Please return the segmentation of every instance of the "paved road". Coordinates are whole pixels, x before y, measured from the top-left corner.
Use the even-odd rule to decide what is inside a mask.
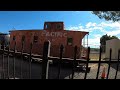
[[[22,79],[29,79],[29,62],[27,61],[16,58],[15,61],[15,77],[17,78],[21,78],[20,72],[21,68],[20,64],[22,61]],[[41,79],[41,66],[43,66],[39,63],[32,62],[31,65],[31,79]],[[60,78],[63,79],[69,79],[71,75],[72,71],[72,70],[71,66],[65,66],[65,65],[61,67]],[[8,76],[8,58],[6,57],[4,57],[4,72],[5,72],[3,76],[2,69],[2,64],[3,66],[2,62],[3,64],[2,59],[3,61],[1,54],[0,57],[0,75],[2,79],[4,75],[4,78],[7,78]],[[57,79],[58,72],[58,68],[57,65],[50,65],[49,70],[49,75],[48,73],[49,79]],[[96,77],[98,66],[97,64],[89,64],[89,65],[91,68],[90,72],[87,75],[87,79],[95,79]],[[13,59],[11,56],[9,59],[9,75],[12,79],[13,75],[13,68],[14,70],[13,63]],[[74,77],[74,79],[82,79],[84,78],[84,74],[86,73],[80,71],[76,71]],[[114,79],[115,73],[116,72],[115,65],[112,65],[112,67],[110,67],[110,72],[109,77],[110,79]],[[104,65],[105,66],[106,68],[106,73],[107,75],[107,71],[108,65],[105,65],[102,64],[100,69],[99,78],[100,80],[100,76]],[[119,69],[117,79],[120,79],[120,67]]]

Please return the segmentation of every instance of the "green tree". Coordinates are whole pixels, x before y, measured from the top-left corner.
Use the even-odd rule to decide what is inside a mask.
[[[103,19],[103,18],[108,21],[111,20],[115,22],[116,21],[120,21],[120,11],[92,11],[92,13],[96,15],[101,19]]]
[[[118,39],[118,37],[114,36],[113,36],[109,39]]]
[[[106,41],[109,40],[114,39],[118,39],[118,37],[114,36],[109,36],[106,34],[107,35],[103,35],[100,39],[100,44],[102,48],[102,52],[105,52]]]

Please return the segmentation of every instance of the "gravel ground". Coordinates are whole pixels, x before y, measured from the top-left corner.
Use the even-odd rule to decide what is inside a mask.
[[[20,59],[15,59],[15,76],[16,78],[20,78],[20,64],[22,61],[22,79],[29,79],[29,63],[28,61],[24,61]],[[32,62],[31,67],[31,79],[41,79],[41,66],[43,66],[39,63]],[[72,72],[72,68],[71,66],[67,66],[63,65],[61,66],[60,75],[60,79],[70,79]],[[57,65],[51,65],[50,63],[49,68],[49,72],[48,77],[49,75],[48,79],[57,79],[58,73],[58,69]],[[96,77],[98,66],[97,64],[89,64],[89,68],[90,66],[91,68],[89,73],[87,73],[87,79],[96,79]],[[76,72],[75,70],[74,79],[84,79],[85,72],[81,71],[78,68]],[[109,75],[109,79],[114,79],[116,71],[116,65],[114,64],[115,65],[111,65]],[[13,75],[13,58],[10,58],[9,61],[9,75],[12,79]],[[8,76],[8,68],[7,57],[5,57],[4,60],[4,73],[5,71],[4,77],[7,78]],[[104,65],[106,73],[107,76],[107,72],[108,66],[107,64],[102,64],[100,68],[100,70],[98,78],[101,79],[101,76],[100,78],[103,68]],[[0,54],[0,75],[1,79],[3,78],[2,67],[2,57]],[[119,68],[117,78],[118,79],[120,79],[120,66]]]
[[[97,71],[98,70],[98,65],[97,64],[91,64],[89,65],[91,68],[90,72],[87,74],[87,79],[96,79]],[[115,78],[116,68],[113,68],[117,66],[114,64],[114,65],[111,65],[110,69],[108,79],[114,79]],[[103,70],[103,67],[105,67],[105,73],[107,77],[108,65],[107,64],[103,64],[100,66],[99,76],[98,76],[98,79],[101,79],[101,75]],[[84,75],[85,75],[85,73],[77,72],[75,73],[75,75],[74,75],[74,79],[84,79]],[[118,74],[117,74],[117,79],[120,79],[120,67],[119,67]],[[68,77],[65,78],[68,79]],[[113,67],[113,66],[115,66]]]

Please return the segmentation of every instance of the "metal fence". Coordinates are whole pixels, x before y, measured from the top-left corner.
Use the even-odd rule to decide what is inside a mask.
[[[10,50],[10,46],[9,44],[7,49],[5,49],[5,45],[3,43],[2,49],[1,47],[0,51],[2,58],[1,57],[2,61],[2,65],[1,63],[2,66],[1,79],[12,79],[10,78],[16,79],[16,72],[15,68],[16,56],[20,56],[18,57],[21,58],[20,65],[20,75],[19,79],[23,79],[22,75],[23,75],[24,71],[23,73],[22,66],[24,62],[23,63],[23,59],[26,57],[28,58],[29,68],[29,79],[31,79],[31,62],[32,64],[31,60],[35,58],[39,58],[42,64],[41,77],[41,79],[50,79],[48,78],[49,66],[49,61],[52,60],[54,61],[52,62],[57,62],[58,64],[57,69],[58,67],[58,71],[57,78],[55,79],[60,79],[61,71],[61,66],[64,62],[68,62],[72,64],[72,70],[71,68],[72,74],[70,78],[70,79],[74,79],[75,69],[76,67],[77,69],[78,63],[81,64],[79,63],[84,63],[86,70],[85,68],[85,72],[84,79],[86,79],[88,72],[89,74],[90,69],[89,65],[90,63],[94,63],[98,64],[96,79],[98,79],[99,74],[100,70],[100,66],[102,63],[106,64],[104,63],[108,64],[108,67],[106,79],[108,79],[109,76],[110,66],[111,63],[116,63],[116,67],[117,67],[114,79],[118,78],[117,77],[119,64],[120,60],[119,62],[120,49],[118,52],[118,60],[114,61],[111,60],[112,49],[110,49],[110,57],[108,61],[102,61],[101,58],[101,54],[102,48],[100,47],[99,55],[99,59],[98,61],[94,61],[90,60],[89,56],[90,54],[90,47],[88,47],[88,50],[87,55],[88,55],[86,60],[84,59],[77,59],[76,56],[77,50],[77,46],[74,47],[74,57],[72,58],[63,58],[63,55],[64,47],[62,44],[60,47],[60,51],[57,52],[61,52],[60,53],[59,57],[53,57],[49,56],[50,54],[50,42],[44,42],[43,53],[43,55],[38,55],[32,54],[32,49],[33,43],[30,44],[30,51],[29,53],[25,53],[23,52],[23,48],[24,44],[22,42],[22,47],[21,52],[17,52],[16,49],[16,41],[15,43],[14,50]],[[12,70],[13,68],[12,76],[10,76],[11,71],[10,68],[10,61],[9,59],[12,55],[13,61],[13,65]],[[5,62],[4,60],[6,56],[7,58],[7,64],[6,64],[7,66],[5,66]],[[5,76],[6,72],[5,74],[5,68],[7,67],[7,75]]]

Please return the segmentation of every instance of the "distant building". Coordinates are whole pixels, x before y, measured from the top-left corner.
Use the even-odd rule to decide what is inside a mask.
[[[1,44],[0,49],[4,42],[5,47],[7,45],[8,45],[10,37],[10,35],[9,34],[1,33],[0,34],[0,46]]]
[[[89,34],[89,32],[77,31],[64,30],[64,23],[62,22],[45,22],[44,25],[44,29],[40,30],[16,30],[10,31],[10,37],[11,49],[15,48],[14,47],[15,40],[16,42],[16,49],[19,51],[21,51],[22,41],[23,39],[24,43],[24,52],[30,52],[30,43],[33,42],[33,46],[32,53],[37,54],[42,54],[43,44],[45,41],[49,40],[51,42],[50,55],[51,56],[53,56],[58,57],[59,55],[59,48],[62,43],[65,47],[65,48],[64,52],[63,57],[66,57],[73,58],[74,53],[73,49],[74,50],[73,48],[76,44],[78,47],[78,52],[77,57],[79,58],[81,57],[81,53],[80,48],[81,48],[82,40],[86,34]]]
[[[111,58],[113,60],[117,60],[118,58],[118,51],[120,48],[120,40],[118,39],[113,39],[111,40],[107,40],[106,43],[106,47],[105,58],[107,58],[107,61],[110,57],[110,47],[112,49],[112,53]]]

